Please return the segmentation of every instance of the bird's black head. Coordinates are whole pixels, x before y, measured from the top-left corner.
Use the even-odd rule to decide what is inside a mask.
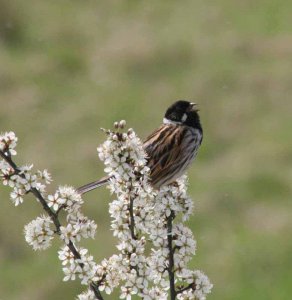
[[[201,129],[200,120],[198,113],[198,109],[196,109],[196,104],[188,101],[182,100],[178,100],[180,101],[177,101],[168,108],[165,114],[164,119],[164,123],[169,123],[180,124],[190,126],[196,128]]]

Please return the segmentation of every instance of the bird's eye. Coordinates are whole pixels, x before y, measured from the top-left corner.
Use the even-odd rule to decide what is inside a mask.
[[[169,116],[171,120],[180,121],[180,118],[178,114],[174,112]]]

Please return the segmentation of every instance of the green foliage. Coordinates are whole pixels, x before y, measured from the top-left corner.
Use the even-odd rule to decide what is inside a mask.
[[[2,131],[14,130],[19,138],[17,163],[34,163],[37,168],[47,168],[52,172],[54,180],[52,190],[59,184],[81,185],[102,175],[103,166],[98,160],[95,149],[104,139],[98,128],[111,126],[114,121],[124,118],[143,138],[160,123],[165,109],[174,100],[184,98],[199,102],[205,133],[203,145],[196,162],[190,171],[190,193],[196,202],[197,211],[190,224],[198,241],[198,253],[192,265],[203,269],[215,285],[213,292],[208,299],[251,299],[262,300],[273,299],[290,300],[292,289],[290,282],[291,258],[291,178],[291,100],[292,86],[291,81],[292,21],[291,16],[292,2],[283,0],[229,1],[210,2],[202,1],[84,1],[0,0],[0,127]],[[57,245],[45,253],[32,253],[22,236],[23,226],[40,212],[40,208],[29,195],[23,206],[14,208],[8,199],[8,189],[1,187],[0,234],[0,283],[1,299],[72,299],[81,289],[79,283],[61,283],[62,274],[56,254]],[[109,230],[108,203],[108,190],[101,189],[86,196],[86,214],[95,219],[99,226],[96,240],[88,244],[97,260],[114,253],[114,241]]]

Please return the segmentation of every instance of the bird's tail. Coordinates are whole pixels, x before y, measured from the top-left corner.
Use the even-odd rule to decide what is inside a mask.
[[[81,195],[95,189],[108,183],[110,179],[110,177],[106,176],[108,177],[104,177],[96,181],[89,183],[78,188],[76,191]]]

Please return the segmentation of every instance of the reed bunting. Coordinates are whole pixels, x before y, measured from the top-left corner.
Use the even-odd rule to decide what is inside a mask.
[[[167,110],[164,117],[162,125],[157,129],[144,141],[143,145],[148,158],[148,166],[150,170],[151,185],[157,189],[164,185],[170,184],[180,177],[186,170],[194,159],[201,144],[203,136],[203,132],[198,113],[198,109],[196,109],[196,104],[184,100],[180,100],[171,105]],[[85,185],[77,189],[78,194],[83,194],[105,184],[109,181],[109,177],[105,177],[101,179]]]

